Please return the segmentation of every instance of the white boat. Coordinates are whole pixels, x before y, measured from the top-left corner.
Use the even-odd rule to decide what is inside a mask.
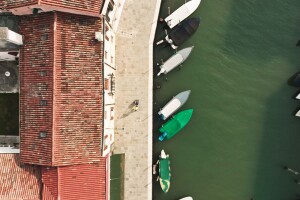
[[[295,116],[300,117],[300,109],[295,115]]]
[[[189,196],[187,197],[185,197],[178,200],[193,200],[193,198]]]
[[[185,19],[193,13],[197,8],[200,5],[201,1],[202,0],[191,0],[187,2],[180,7],[167,17],[166,16],[165,21],[169,27],[171,29],[177,25],[179,23]]]
[[[296,97],[296,99],[300,99],[300,92]]]
[[[186,48],[185,48],[179,51],[168,59],[164,64],[160,66],[161,70],[160,71],[157,75],[158,76],[163,73],[166,74],[181,64],[187,59],[194,47],[194,46]]]
[[[163,120],[165,120],[175,112],[186,102],[189,97],[191,91],[189,90],[185,91],[184,91],[178,94],[169,101],[158,113]]]

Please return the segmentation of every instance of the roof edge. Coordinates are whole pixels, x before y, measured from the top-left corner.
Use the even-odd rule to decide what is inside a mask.
[[[55,162],[54,158],[54,154],[55,130],[55,101],[56,103],[55,94],[56,86],[55,82],[56,72],[56,57],[57,43],[56,39],[57,41],[57,14],[58,13],[54,12],[54,20],[53,35],[54,39],[53,40],[53,86],[52,97],[53,101],[52,106],[52,144],[51,149],[52,147],[51,163],[52,167]]]

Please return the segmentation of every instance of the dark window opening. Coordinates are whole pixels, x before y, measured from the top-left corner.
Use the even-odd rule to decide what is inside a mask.
[[[42,106],[46,106],[47,105],[47,101],[45,100],[40,100],[40,105]]]
[[[43,77],[47,75],[47,72],[45,71],[40,71],[40,73],[39,73],[41,77]]]
[[[42,138],[44,138],[48,135],[47,134],[45,131],[41,131],[39,135],[41,139]]]
[[[43,41],[48,40],[48,34],[43,34],[41,37],[42,42]]]

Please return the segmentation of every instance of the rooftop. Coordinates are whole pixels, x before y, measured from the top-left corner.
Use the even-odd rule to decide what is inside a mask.
[[[102,52],[103,44],[94,40],[94,33],[102,29],[102,19],[58,12],[40,13],[42,14],[21,17],[20,26],[21,33],[24,37],[24,44],[21,48],[20,57],[20,133],[21,149],[21,160],[25,163],[54,166],[80,164],[100,161],[101,152],[100,152],[102,133]]]
[[[17,199],[32,200],[40,200],[40,191],[42,183],[41,182],[41,172],[38,166],[31,165],[21,164],[19,154],[0,154],[0,200],[13,200]]]
[[[100,12],[103,4],[103,0],[67,0],[69,1],[63,0],[18,0],[20,1],[12,0],[4,0],[3,4],[2,2],[2,7],[17,15],[22,15],[26,14],[28,15],[33,13],[33,9],[37,9],[40,11],[48,12],[49,11],[58,11],[77,14],[80,14],[88,16],[95,16],[100,17]],[[1,8],[1,4],[0,2],[0,6]]]

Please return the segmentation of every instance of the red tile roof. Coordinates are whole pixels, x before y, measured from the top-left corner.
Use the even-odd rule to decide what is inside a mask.
[[[32,5],[38,4],[39,0],[2,0],[8,9],[12,8],[21,7]]]
[[[102,130],[102,69],[102,44],[93,39],[95,32],[102,30],[102,19],[62,13],[44,13],[34,16],[23,16],[19,25],[21,33],[24,37],[24,45],[21,49],[20,58],[20,122],[21,162],[43,165],[56,166],[96,162],[100,160],[100,154]],[[46,133],[46,137],[40,137],[40,133]]]
[[[44,8],[47,10],[61,11],[86,15],[96,16],[100,16],[100,12],[103,4],[103,0],[50,0],[2,0],[7,9],[13,9],[26,7],[30,6],[30,8]]]
[[[62,167],[55,167],[51,168],[43,167],[42,173],[43,185],[43,200],[55,200],[59,198],[61,200],[100,200],[106,200],[106,159],[101,157],[101,161],[97,163],[79,165],[75,165]]]
[[[40,200],[42,196],[42,200],[96,200],[107,200],[107,162],[106,158],[101,158],[100,162],[88,164],[57,167],[41,167],[34,165],[21,164],[19,158],[19,154],[0,154],[0,200]]]
[[[42,173],[43,191],[42,200],[56,200],[58,197],[58,172],[57,167],[42,167]]]
[[[24,36],[24,46],[21,47],[20,59],[20,139],[21,161],[26,163],[50,165],[52,164],[52,158],[53,129],[53,79],[54,57],[54,13],[47,13],[34,17],[23,17],[19,25]],[[47,136],[44,138],[40,138],[39,135],[41,131],[47,132]],[[40,106],[40,100],[47,100],[47,106]],[[40,76],[41,71],[47,73],[46,76]],[[42,40],[42,37],[47,37],[47,40]]]
[[[63,0],[41,0],[40,3],[42,5],[58,6],[59,7],[71,9],[76,10],[86,11],[98,14],[100,14],[100,10],[102,6],[103,2],[103,0],[67,0],[69,1]]]
[[[41,174],[39,166],[21,164],[19,158],[19,154],[0,154],[0,200],[40,200],[41,182]]]

